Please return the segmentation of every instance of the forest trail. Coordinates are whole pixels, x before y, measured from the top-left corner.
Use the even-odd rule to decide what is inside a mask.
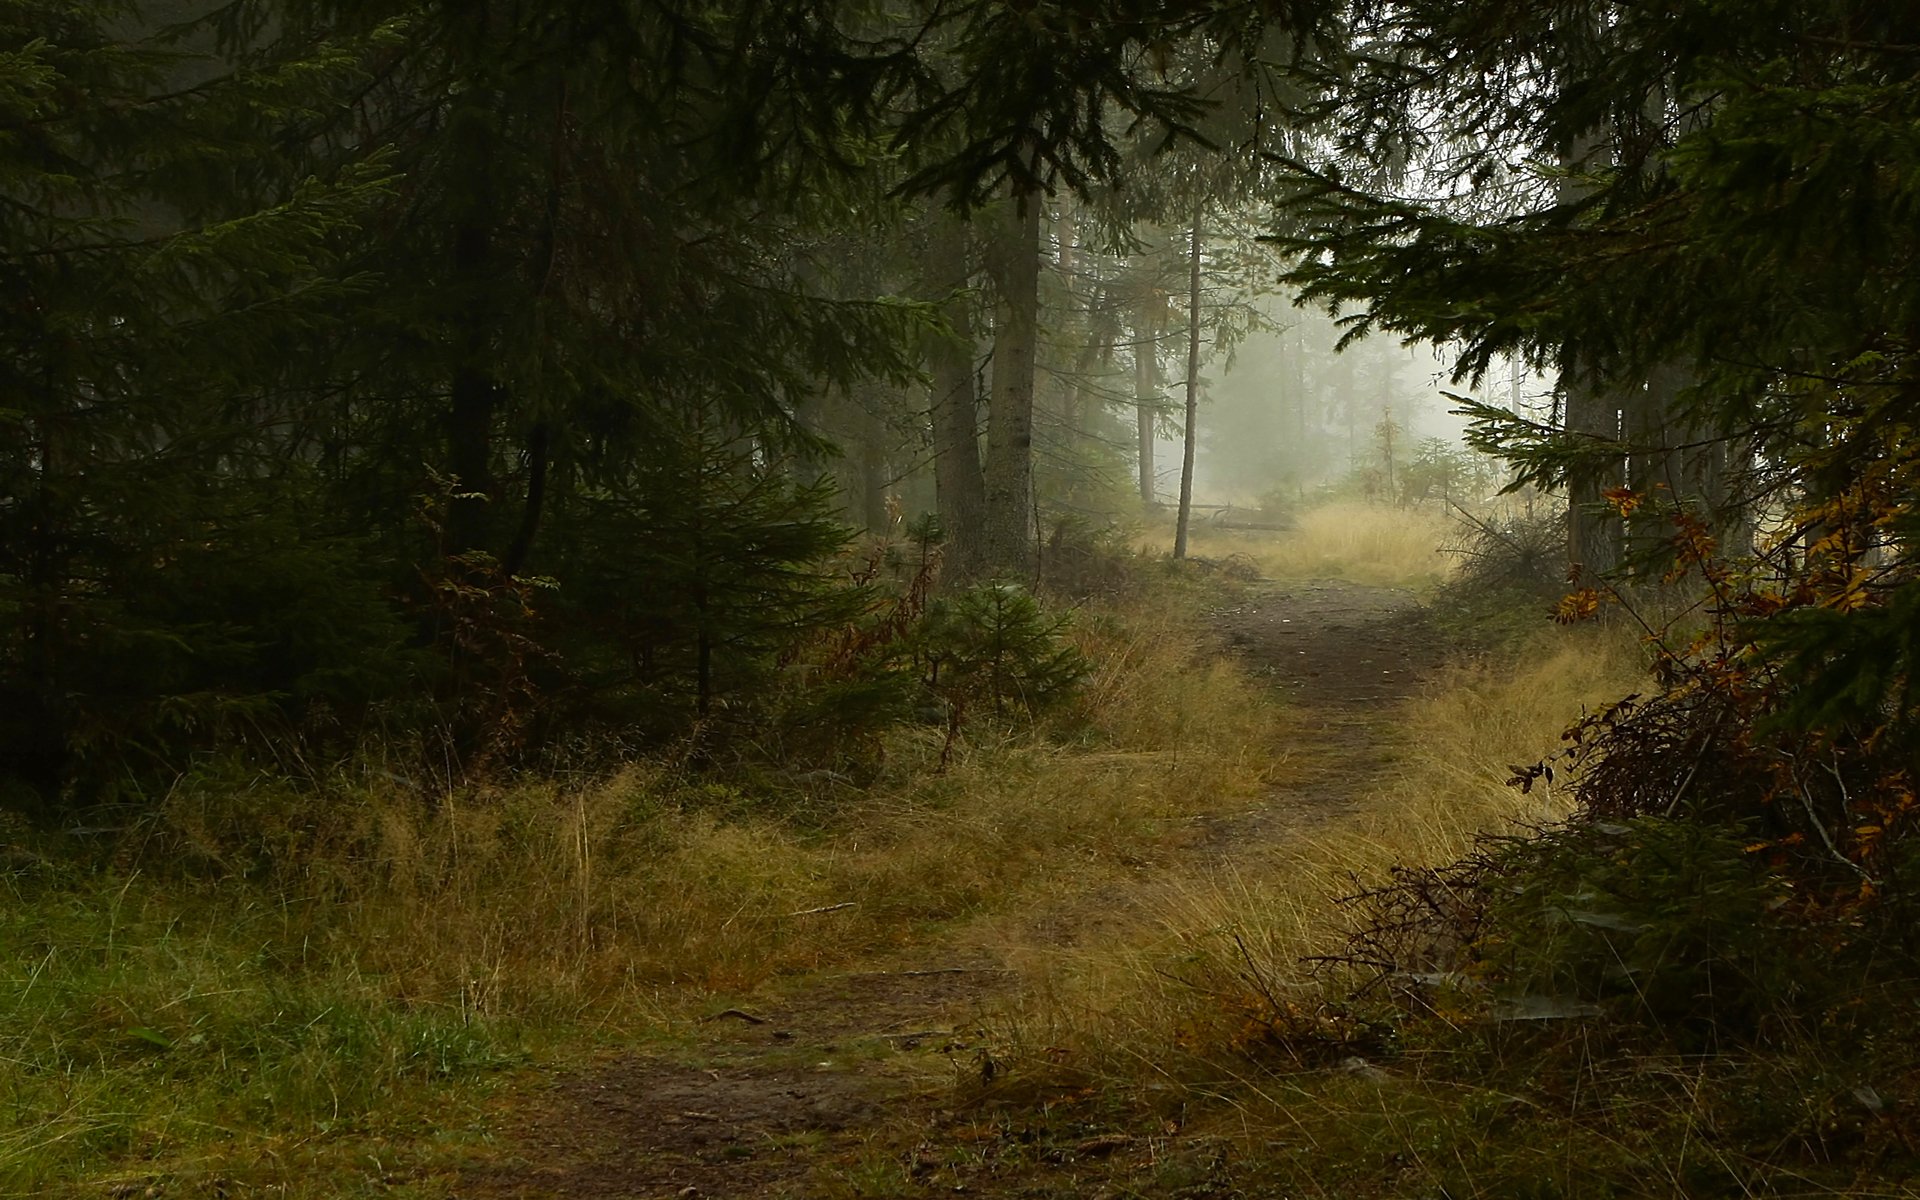
[[[972,1124],[945,1104],[956,1076],[991,1079],[996,1069],[980,1017],[1019,977],[995,955],[942,930],[890,960],[791,979],[754,1003],[709,1014],[679,1041],[651,1053],[623,1052],[588,1068],[557,1072],[529,1095],[523,1090],[501,1116],[499,1156],[456,1179],[451,1194],[468,1199],[838,1196],[929,1194],[1078,1195],[1081,1163],[1091,1167],[1128,1143],[1088,1127],[1076,1141],[1007,1155],[982,1142],[1016,1135],[999,1126]],[[1253,811],[1202,817],[1179,851],[1188,870],[1221,866],[1351,811],[1380,752],[1379,721],[1439,666],[1443,649],[1409,591],[1335,581],[1262,583],[1207,616],[1219,644],[1290,699],[1286,779]],[[1085,918],[1118,924],[1154,898],[1146,885],[1136,895],[1079,896],[1070,911],[1025,914],[1026,934],[1036,944],[1066,946],[1085,933]],[[962,1167],[940,1145],[957,1139],[971,1142]]]
[[[1392,707],[1411,697],[1444,660],[1445,646],[1411,591],[1331,580],[1278,585],[1251,594],[1241,603],[1216,610],[1211,618],[1224,647],[1291,702],[1290,779],[1268,795],[1260,808],[1237,816],[1211,819],[1217,852],[1231,854],[1235,844],[1257,846],[1348,814],[1361,795],[1363,778],[1378,765],[1382,750],[1379,723]]]

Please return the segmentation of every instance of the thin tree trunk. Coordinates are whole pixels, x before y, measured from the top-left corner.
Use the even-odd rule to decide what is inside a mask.
[[[1297,435],[1293,455],[1296,473],[1296,494],[1304,500],[1306,479],[1312,453],[1309,442],[1309,399],[1306,375],[1307,344],[1304,326],[1295,328],[1294,346],[1293,375]],[[1317,432],[1319,423],[1317,419],[1313,423]],[[1315,441],[1325,440],[1316,434]]]
[[[551,454],[551,435],[549,422],[543,420],[536,423],[530,431],[527,448],[528,476],[526,498],[517,532],[502,562],[502,570],[509,575],[516,575],[522,570],[532,551],[544,511]]]
[[[929,259],[929,291],[941,300],[941,311],[951,335],[937,338],[928,345],[927,356],[932,385],[932,425],[936,502],[946,539],[946,567],[949,574],[962,579],[978,570],[985,501],[978,435],[978,396],[975,369],[971,297],[965,294],[969,276],[968,227],[957,218],[942,213],[934,229]]]
[[[517,530],[502,560],[502,571],[508,575],[518,575],[531,555],[544,514],[551,455],[552,422],[545,418],[536,421],[528,433],[526,452],[528,474],[525,500]],[[564,83],[556,90],[553,149],[538,246],[539,291],[544,294],[553,280],[564,181],[567,90]]]
[[[1026,576],[1034,566],[1035,542],[1032,484],[1032,441],[1037,341],[1040,199],[1037,193],[1015,196],[1015,207],[1003,227],[997,262],[1002,303],[995,331],[985,478],[984,542],[987,564],[991,569]]]
[[[451,245],[451,275],[462,301],[461,326],[455,333],[461,353],[452,373],[446,417],[447,472],[455,488],[449,499],[444,537],[446,553],[457,555],[488,548],[495,488],[492,469],[494,425],[501,397],[491,366],[494,309],[489,294],[498,285],[494,235],[498,205],[494,182],[494,127],[485,95],[480,93],[456,110],[453,140],[467,174]],[[499,22],[492,4],[482,4],[473,13],[468,50],[477,62],[488,53]]]
[[[1200,366],[1201,328],[1200,319],[1201,291],[1202,218],[1197,212],[1191,228],[1189,275],[1188,335],[1182,463],[1175,542],[1173,554],[1174,559],[1185,559],[1187,552],[1196,444],[1197,408],[1197,392]]]
[[[1358,453],[1357,434],[1358,376],[1356,351],[1340,351],[1341,374],[1340,399],[1346,430],[1346,448],[1349,472],[1357,470],[1361,465]]]
[[[1587,466],[1570,471],[1567,485],[1569,506],[1568,541],[1569,576],[1577,582],[1590,585],[1616,569],[1620,562],[1622,534],[1618,517],[1609,511],[1603,493],[1625,484],[1625,462],[1610,455]],[[1620,413],[1611,397],[1584,373],[1564,380],[1566,412],[1565,425],[1569,434],[1589,442],[1618,441]]]
[[[1142,503],[1150,510],[1156,507],[1155,431],[1159,399],[1158,328],[1157,315],[1152,309],[1153,302],[1150,298],[1136,325],[1134,350],[1135,370],[1138,487]]]
[[[1071,447],[1086,435],[1085,418],[1087,402],[1093,391],[1092,380],[1096,374],[1104,374],[1110,364],[1114,345],[1114,329],[1110,324],[1096,330],[1090,325],[1087,334],[1089,341],[1076,360],[1074,378],[1070,381],[1064,414],[1065,438]]]
[[[1603,492],[1625,485],[1626,462],[1610,455],[1568,475],[1568,577],[1577,583],[1589,585],[1617,569],[1622,555],[1622,533],[1618,517],[1607,510]],[[1564,427],[1572,437],[1594,441],[1617,442],[1621,435],[1619,410],[1615,397],[1606,391],[1590,364],[1563,375],[1562,384],[1565,406]],[[1560,203],[1576,202],[1587,186],[1576,177],[1601,147],[1597,134],[1577,138],[1563,156],[1562,165],[1567,173],[1560,186]]]
[[[880,399],[877,387],[868,386],[855,389],[850,397],[856,405],[856,418],[859,423],[859,475],[863,526],[872,534],[886,534],[890,523],[886,491],[888,480],[886,449],[887,427],[878,410]]]
[[[11,716],[20,734],[8,740],[15,755],[10,771],[25,782],[38,799],[36,816],[51,810],[57,803],[68,766],[72,738],[61,659],[67,638],[62,617],[73,571],[62,548],[76,544],[73,511],[62,500],[72,486],[65,450],[69,437],[53,381],[53,341],[48,350],[47,387],[27,403],[44,407],[27,423],[40,457],[30,499],[20,507],[30,516],[23,542],[22,603],[20,607],[22,702]]]
[[[1624,534],[1630,559],[1637,563],[1659,552],[1668,539],[1671,506],[1699,503],[1706,499],[1684,466],[1678,444],[1689,439],[1675,409],[1684,378],[1679,368],[1663,364],[1650,371],[1644,387],[1629,393],[1623,414],[1630,451],[1627,468],[1627,483],[1635,492],[1644,494],[1648,499],[1626,523]]]
[[[1391,404],[1383,407],[1382,422],[1378,428],[1380,436],[1386,497],[1389,503],[1395,503],[1397,498],[1396,477],[1396,434],[1399,427],[1393,422]]]
[[[464,317],[462,361],[455,369],[451,383],[447,419],[448,472],[456,493],[449,501],[446,528],[446,548],[449,554],[462,554],[487,547],[494,482],[492,471],[493,426],[498,404],[498,389],[485,362],[489,352],[489,315],[484,301],[473,299]],[[454,277],[471,293],[484,292],[491,263],[489,229],[478,223],[461,227],[455,236]]]

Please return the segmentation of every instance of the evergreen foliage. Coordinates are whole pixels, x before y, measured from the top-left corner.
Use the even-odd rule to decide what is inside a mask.
[[[350,745],[367,729],[419,728],[478,766],[535,747],[582,713],[666,731],[763,681],[799,647],[869,603],[858,586],[832,585],[827,564],[844,543],[813,462],[824,450],[804,418],[823,398],[910,388],[973,264],[928,290],[899,267],[899,193],[935,192],[967,210],[1013,177],[1023,193],[1112,182],[1125,142],[1149,127],[1190,136],[1203,102],[1139,51],[1201,32],[1217,47],[1258,36],[1198,4],[1149,24],[1074,5],[1022,13],[986,3],[889,14],[807,2],[734,10],[519,2],[450,6],[406,0],[242,0],[199,8],[21,0],[0,11],[7,51],[0,63],[0,182],[9,392],[0,458],[0,737],[22,803],[71,810],[223,743]],[[868,524],[885,505],[880,481],[862,477]],[[1025,686],[994,666],[996,704]]]
[[[1467,401],[1477,443],[1516,464],[1515,483],[1559,487],[1603,467],[1621,481],[1605,504],[1648,554],[1684,552],[1691,535],[1660,532],[1688,499],[1669,471],[1708,480],[1717,548],[1740,561],[1754,520],[1774,525],[1759,545],[1780,603],[1756,633],[1757,651],[1793,662],[1797,719],[1824,727],[1908,721],[1911,648],[1896,631],[1915,581],[1903,563],[1914,484],[1909,429],[1915,368],[1914,190],[1920,177],[1913,14],[1875,4],[1743,7],[1739,21],[1713,2],[1642,7],[1599,4],[1554,12],[1494,3],[1372,9],[1372,36],[1404,40],[1408,54],[1365,70],[1344,97],[1351,126],[1375,131],[1370,163],[1411,162],[1424,176],[1420,193],[1388,197],[1323,168],[1295,175],[1305,223],[1281,239],[1303,256],[1292,277],[1315,300],[1352,306],[1351,334],[1377,329],[1461,347],[1460,374],[1478,378],[1502,355],[1521,357],[1610,396],[1607,429],[1538,421]],[[1643,425],[1637,413],[1676,369],[1685,381],[1660,422]],[[1414,96],[1447,97],[1446,119]],[[1635,573],[1665,568],[1643,558]]]
[[[688,422],[634,463],[628,479],[576,499],[564,522],[567,539],[555,556],[576,565],[570,585],[556,592],[556,619],[583,685],[604,704],[623,694],[641,702],[641,712],[690,708],[704,718],[717,703],[765,684],[782,651],[849,621],[868,604],[863,588],[832,579],[829,561],[847,546],[852,533],[831,516],[832,492],[827,483],[798,483],[746,444],[714,428],[709,419]]]
[[[127,43],[113,32],[136,16],[108,5],[34,2],[0,8],[0,109],[9,132],[0,143],[0,284],[8,317],[0,336],[5,380],[0,435],[0,761],[43,798],[73,779],[99,785],[127,766],[144,767],[235,725],[271,727],[288,700],[358,706],[391,680],[398,629],[364,569],[353,532],[322,514],[312,452],[289,428],[286,414],[323,342],[370,287],[348,260],[353,237],[392,185],[378,158],[320,177],[255,180],[235,160],[237,138],[254,118],[292,127],[314,118],[353,79],[359,46],[323,43],[267,72],[225,75],[163,39]]]
[[[990,704],[998,716],[1012,708],[1031,714],[1070,694],[1091,669],[1083,655],[1061,638],[1070,620],[1066,615],[1048,615],[1029,592],[1014,583],[981,584],[934,603],[914,644],[916,659],[925,666],[925,682],[958,714],[980,704]]]

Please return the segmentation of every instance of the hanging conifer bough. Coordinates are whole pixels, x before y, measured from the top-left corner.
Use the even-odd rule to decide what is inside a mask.
[[[1488,404],[1464,402],[1477,444],[1515,464],[1515,481],[1563,489],[1574,498],[1570,566],[1584,586],[1560,606],[1575,617],[1648,588],[1690,581],[1705,594],[1705,627],[1675,627],[1658,646],[1661,695],[1611,712],[1576,745],[1605,757],[1582,791],[1594,812],[1684,814],[1746,822],[1810,870],[1850,889],[1892,872],[1912,808],[1920,588],[1911,553],[1920,488],[1920,273],[1920,13],[1905,5],[1757,3],[1732,20],[1719,4],[1532,6],[1482,2],[1383,6],[1356,36],[1401,50],[1368,59],[1332,115],[1353,135],[1346,169],[1299,167],[1291,189],[1305,223],[1278,239],[1301,257],[1292,277],[1314,300],[1346,306],[1353,336],[1375,329],[1460,348],[1460,375],[1477,381],[1501,355],[1561,371],[1565,419],[1541,424]]]

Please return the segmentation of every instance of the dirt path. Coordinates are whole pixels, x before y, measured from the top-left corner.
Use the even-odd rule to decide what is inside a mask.
[[[1336,819],[1350,811],[1362,792],[1362,782],[1388,753],[1380,722],[1438,668],[1445,655],[1441,640],[1410,591],[1333,581],[1281,584],[1255,592],[1239,603],[1215,611],[1212,622],[1224,645],[1292,702],[1291,778],[1253,812],[1212,820],[1219,846],[1268,843],[1300,828]]]
[[[671,1056],[623,1054],[584,1072],[559,1075],[512,1117],[500,1160],[462,1176],[452,1191],[468,1200],[531,1198],[858,1196],[883,1194],[1080,1195],[1079,1165],[1093,1166],[1126,1142],[1089,1125],[1066,1143],[1023,1155],[1049,1176],[1041,1190],[1000,1169],[1007,1153],[982,1144],[959,1154],[916,1139],[916,1131],[942,1126],[942,1142],[1017,1142],[1027,1134],[1002,1126],[983,1134],[935,1108],[940,1083],[970,1076],[989,1079],[996,1070],[978,1021],[984,1004],[1010,987],[1015,977],[1000,964],[936,939],[896,962],[796,979],[775,999],[709,1016]],[[1344,812],[1379,749],[1378,720],[1438,664],[1442,652],[1408,592],[1336,582],[1258,586],[1208,618],[1221,642],[1296,703],[1290,781],[1256,811],[1209,818],[1185,853],[1223,860]],[[881,1162],[888,1178],[865,1178]]]

